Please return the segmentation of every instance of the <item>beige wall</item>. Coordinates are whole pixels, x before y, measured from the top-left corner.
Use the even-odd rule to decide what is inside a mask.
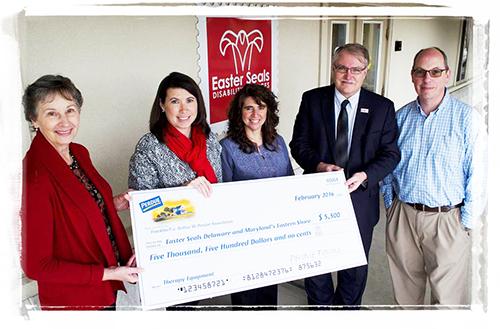
[[[196,53],[196,41],[195,17],[152,17],[142,18],[120,17],[31,17],[26,20],[26,33],[23,45],[23,84],[27,85],[43,74],[60,74],[70,77],[84,96],[80,128],[76,141],[86,146],[89,150],[94,163],[99,172],[107,179],[116,194],[127,189],[129,159],[139,138],[148,130],[149,112],[159,83],[164,76],[175,70],[183,72],[193,77],[197,76]],[[129,220],[127,212],[120,213],[125,222]]]
[[[455,72],[458,47],[457,41],[460,36],[460,19],[446,18],[400,19],[396,18],[393,22],[392,35],[392,40],[390,48],[390,63],[388,66],[388,78],[386,82],[386,91],[385,96],[393,100],[397,109],[416,98],[414,88],[411,82],[410,72],[414,56],[420,49],[433,46],[438,46],[447,54],[449,61],[451,72]],[[394,52],[394,42],[397,40],[402,41],[402,51]],[[450,81],[454,81],[454,76]]]
[[[150,108],[160,80],[171,71],[178,70],[192,76],[196,76],[197,68],[194,60],[178,60],[182,58],[194,59],[196,48],[195,18],[182,18],[176,17],[162,18],[150,17],[146,19],[121,17],[65,17],[48,18],[32,17],[27,21],[23,77],[24,85],[47,73],[61,74],[70,77],[84,95],[84,102],[81,119],[81,127],[76,140],[88,147],[99,170],[114,183],[113,187],[120,190],[126,188],[126,181],[117,177],[127,177],[128,160],[138,139],[147,129]]]
[[[300,104],[302,93],[307,90],[318,87],[319,81],[320,20],[280,20],[278,24],[279,36],[279,52],[278,59],[279,79],[278,84],[280,116],[279,132],[284,138],[287,143],[291,140],[294,121]]]
[[[197,78],[198,66],[196,16],[168,16],[157,17],[27,17],[21,25],[21,56],[24,87],[43,74],[61,74],[70,77],[80,89],[84,96],[81,125],[77,140],[88,148],[98,170],[111,184],[115,193],[121,192],[127,188],[128,162],[137,141],[148,129],[149,112],[159,81],[170,72],[176,70]],[[280,103],[280,120],[279,131],[288,144],[291,138],[293,126],[302,93],[319,85],[320,51],[320,20],[280,19],[278,23],[278,95]],[[398,108],[416,97],[410,79],[409,72],[413,55],[423,47],[438,45],[449,54],[451,68],[454,73],[460,24],[458,19],[442,18],[438,19],[395,19],[390,39],[393,46],[395,40],[403,40],[403,50],[395,53],[390,46],[386,91],[386,96],[392,99]],[[128,214],[122,213],[123,220],[128,221]],[[24,135],[29,136],[27,125],[24,130]],[[29,140],[24,140],[24,147],[29,146]]]
[[[198,59],[196,37],[196,17],[27,17],[21,31],[23,87],[45,74],[60,74],[70,77],[81,91],[84,97],[80,129],[76,141],[85,145],[89,149],[96,168],[110,182],[115,194],[127,189],[128,165],[129,159],[139,138],[147,131],[150,108],[160,80],[173,70],[185,73],[196,79],[198,75]],[[278,48],[279,75],[278,80],[281,120],[278,128],[288,144],[291,137],[293,125],[302,92],[317,86],[319,62],[319,22],[314,20],[280,20],[278,24],[279,37]],[[120,215],[128,223],[129,217],[125,212]],[[24,136],[29,136],[26,124]],[[24,140],[25,149],[30,141]]]

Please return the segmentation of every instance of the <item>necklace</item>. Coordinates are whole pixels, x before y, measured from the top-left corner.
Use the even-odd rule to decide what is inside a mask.
[[[78,162],[77,161],[73,154],[70,152],[71,163],[68,165],[71,170],[73,170],[79,168]]]

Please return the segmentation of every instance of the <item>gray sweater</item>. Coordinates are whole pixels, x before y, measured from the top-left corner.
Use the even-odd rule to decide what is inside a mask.
[[[181,186],[196,178],[197,176],[187,163],[182,161],[163,143],[159,142],[157,138],[151,133],[146,133],[139,141],[129,163],[129,173],[128,184],[130,189],[141,190]],[[213,133],[210,133],[207,143],[207,157],[213,168],[218,181],[222,183],[221,154],[221,147]]]

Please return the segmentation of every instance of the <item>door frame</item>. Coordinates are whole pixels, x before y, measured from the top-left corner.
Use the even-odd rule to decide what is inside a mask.
[[[378,51],[378,56],[376,82],[376,87],[374,92],[384,95],[385,91],[385,84],[390,53],[389,49],[390,45],[392,20],[386,17],[334,17],[327,19],[322,19],[320,27],[320,54],[319,85],[329,85],[331,80],[332,32],[332,24],[346,24],[346,40],[350,43],[355,42],[363,44],[363,28],[365,23],[370,24],[381,23],[380,38],[380,45]]]

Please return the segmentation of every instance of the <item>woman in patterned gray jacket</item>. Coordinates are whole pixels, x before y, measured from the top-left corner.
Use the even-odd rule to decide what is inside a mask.
[[[183,73],[173,72],[161,81],[151,110],[149,126],[150,132],[144,135],[139,141],[129,163],[129,175],[128,184],[131,189],[139,190],[183,186],[191,186],[197,188],[203,195],[208,196],[211,192],[211,183],[222,181],[221,158],[221,147],[215,136],[211,131],[206,119],[206,111],[201,91],[199,87],[193,79]]]

